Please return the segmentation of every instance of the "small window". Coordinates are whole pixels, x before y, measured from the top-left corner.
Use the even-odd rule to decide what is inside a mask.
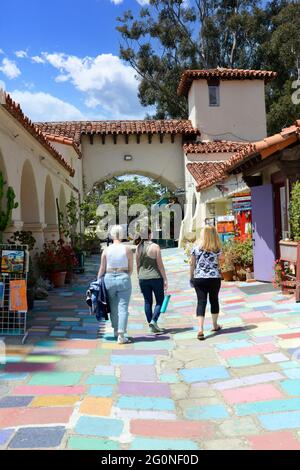
[[[208,86],[209,92],[209,106],[219,106],[220,104],[219,86],[217,85],[210,85]]]

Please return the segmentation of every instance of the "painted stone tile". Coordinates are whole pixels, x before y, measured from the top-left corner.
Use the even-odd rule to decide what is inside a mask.
[[[25,449],[50,448],[54,448],[59,446],[61,442],[65,432],[65,427],[40,427],[34,428],[30,428],[22,428],[18,430],[9,445],[9,449]]]
[[[122,432],[124,426],[123,421],[115,419],[103,418],[90,417],[82,416],[78,421],[74,430],[79,434],[87,436],[112,437],[119,436]]]

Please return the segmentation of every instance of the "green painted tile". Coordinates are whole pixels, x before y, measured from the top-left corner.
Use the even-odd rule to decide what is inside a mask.
[[[68,442],[68,449],[85,450],[119,450],[120,448],[119,443],[109,440],[83,437],[75,436],[71,436]]]
[[[81,378],[82,374],[78,372],[40,372],[33,375],[31,379],[28,384],[31,385],[56,385],[69,386],[78,384]]]

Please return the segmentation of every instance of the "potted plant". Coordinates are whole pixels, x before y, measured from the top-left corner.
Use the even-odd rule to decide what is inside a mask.
[[[59,242],[51,241],[44,244],[44,250],[39,254],[37,259],[39,267],[41,271],[46,278],[50,279],[54,286],[55,287],[64,287],[66,277],[68,270],[73,269],[76,265],[77,262],[76,257],[72,248],[62,240],[57,241]]]
[[[221,265],[220,268],[222,275],[223,280],[227,282],[232,281],[233,281],[234,271],[234,267],[231,261],[230,260],[226,260],[226,257],[225,260]]]
[[[222,251],[224,256],[224,260],[221,264],[220,268],[224,281],[231,281],[233,280],[234,272],[234,245],[232,241],[233,240],[229,240],[223,244]]]

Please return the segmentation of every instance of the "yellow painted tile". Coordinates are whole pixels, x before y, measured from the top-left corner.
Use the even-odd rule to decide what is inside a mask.
[[[46,396],[39,396],[34,399],[31,403],[30,407],[41,407],[62,406],[71,406],[73,405],[80,400],[80,397],[76,395],[48,395],[50,396],[44,395]]]
[[[120,349],[124,349],[124,345],[122,345],[114,343],[103,343],[102,346],[103,349],[110,349],[115,350]]]
[[[97,416],[109,416],[111,411],[112,405],[112,399],[108,398],[90,397],[86,397],[82,402],[80,408],[80,413]]]

